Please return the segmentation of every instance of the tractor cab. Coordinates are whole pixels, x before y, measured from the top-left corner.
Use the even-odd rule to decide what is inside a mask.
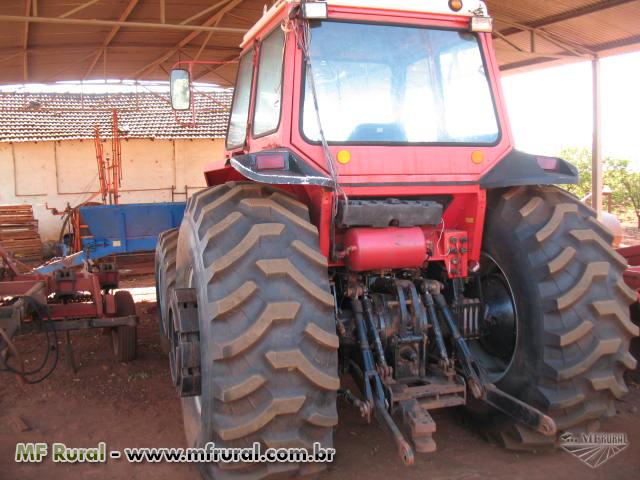
[[[443,193],[449,196],[441,204],[445,216],[428,216],[426,238],[441,238],[439,224],[443,222],[469,239],[469,258],[459,259],[465,265],[448,269],[451,275],[467,275],[467,260],[478,263],[485,200],[482,187],[529,183],[544,184],[561,180],[570,184],[575,172],[559,160],[541,166],[538,159],[514,151],[499,82],[499,72],[492,47],[492,21],[483,2],[475,0],[426,2],[417,0],[409,2],[349,0],[308,1],[278,0],[243,38],[226,142],[226,158],[212,161],[204,170],[209,186],[232,180],[250,180],[305,191],[305,196],[313,198],[311,214],[321,233],[323,251],[335,265],[345,263],[347,245],[340,249],[338,239],[347,234],[343,226],[371,226],[371,213],[333,223],[337,210],[355,212],[347,198],[387,198],[389,186],[401,186],[403,193],[425,201]],[[189,89],[185,87],[185,71],[172,72],[172,97],[175,106],[189,108]],[[382,206],[397,222],[404,225],[395,206]],[[434,256],[447,262],[445,252],[433,247]],[[331,199],[313,186],[334,189]],[[406,267],[402,263],[392,263],[390,267]]]
[[[483,2],[477,0],[424,2],[416,0],[407,2],[347,0],[306,2],[278,1],[245,36],[243,41],[226,144],[228,157],[277,148],[287,148],[324,174],[331,174],[328,156],[333,157],[336,173],[348,183],[372,183],[359,176],[417,175],[415,181],[437,181],[454,171],[461,181],[475,181],[512,147],[512,142],[497,80],[499,74],[491,46],[492,21]]]

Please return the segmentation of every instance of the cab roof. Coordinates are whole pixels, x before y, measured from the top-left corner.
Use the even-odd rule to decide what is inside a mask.
[[[325,0],[328,5],[344,6],[360,8],[415,12],[426,13],[432,13],[463,16],[487,15],[487,9],[484,1],[474,0],[463,0],[462,7],[459,11],[454,11],[449,5],[449,0],[405,0],[401,1],[393,0]]]
[[[453,16],[467,17],[488,15],[485,3],[479,0],[464,0],[461,8],[457,11],[451,8],[449,0],[405,0],[401,1],[393,0],[307,0],[307,4],[318,3],[325,3],[329,6],[358,8],[370,10],[394,11],[424,13],[430,13]],[[248,44],[277,16],[286,9],[290,9],[301,4],[301,0],[278,0],[271,8],[265,11],[262,17],[244,36],[241,45],[242,49]]]

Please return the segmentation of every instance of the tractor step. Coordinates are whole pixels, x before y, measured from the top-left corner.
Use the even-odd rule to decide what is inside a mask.
[[[425,384],[412,386],[404,384],[389,384],[392,404],[397,405],[401,411],[405,428],[413,443],[416,451],[420,453],[431,453],[436,451],[436,444],[432,436],[436,430],[436,425],[429,412],[436,409],[464,405],[466,401],[466,386],[464,380],[460,377],[455,377],[450,380],[444,377],[435,375],[425,378]]]
[[[428,410],[422,406],[415,400],[406,400],[399,403],[403,416],[404,424],[410,435],[416,451],[420,453],[431,453],[436,451],[436,444],[432,436],[436,429],[436,425]]]

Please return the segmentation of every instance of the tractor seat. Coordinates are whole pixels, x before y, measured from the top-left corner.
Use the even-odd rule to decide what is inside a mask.
[[[400,124],[394,123],[390,123],[388,124],[362,124],[357,126],[347,140],[350,142],[407,142],[407,138],[405,130]]]

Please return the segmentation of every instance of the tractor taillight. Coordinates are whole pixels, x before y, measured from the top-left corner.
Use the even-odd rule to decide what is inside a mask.
[[[538,164],[543,170],[550,171],[556,171],[558,168],[558,159],[553,157],[537,156],[536,159]]]
[[[267,170],[283,170],[287,169],[288,152],[270,152],[268,153],[261,153],[255,154],[255,166],[256,170],[260,171]]]

